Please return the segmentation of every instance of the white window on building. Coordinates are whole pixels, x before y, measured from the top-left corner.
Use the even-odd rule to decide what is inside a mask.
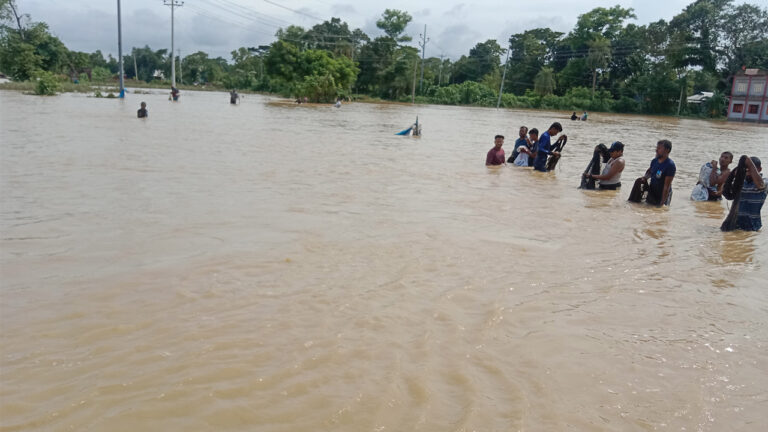
[[[761,83],[753,83],[752,88],[752,94],[755,95],[762,95],[764,88],[764,83],[759,82]]]
[[[747,83],[745,82],[737,82],[735,91],[738,93],[745,93],[747,90]]]

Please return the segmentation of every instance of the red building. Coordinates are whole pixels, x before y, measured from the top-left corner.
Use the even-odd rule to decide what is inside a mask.
[[[741,71],[734,77],[728,111],[727,120],[732,121],[768,122],[768,71],[757,69],[746,69]]]

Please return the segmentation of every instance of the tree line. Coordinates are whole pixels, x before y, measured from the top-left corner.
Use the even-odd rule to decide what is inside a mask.
[[[511,35],[508,41],[485,40],[454,61],[440,57],[421,58],[405,31],[413,16],[404,11],[386,9],[376,24],[383,34],[373,38],[336,17],[308,28],[292,25],[278,30],[273,44],[254,47],[241,47],[231,52],[231,59],[211,58],[202,50],[176,59],[179,82],[186,85],[209,85],[274,93],[321,102],[361,95],[389,100],[428,103],[477,105],[531,108],[722,116],[734,75],[744,67],[768,69],[768,9],[747,3],[734,6],[733,0],[695,0],[669,21],[661,20],[641,26],[628,21],[636,17],[631,7],[596,8],[579,16],[573,29],[568,34],[543,27]],[[0,71],[17,81],[63,76],[71,80],[102,82],[116,79],[118,61],[110,55],[70,51],[45,25],[19,13],[15,0],[0,0]],[[161,81],[170,75],[170,54],[167,49],[154,50],[147,46],[133,49],[123,57],[125,77],[148,82]],[[703,105],[693,106],[684,103],[686,96],[701,91],[712,91],[716,94]]]

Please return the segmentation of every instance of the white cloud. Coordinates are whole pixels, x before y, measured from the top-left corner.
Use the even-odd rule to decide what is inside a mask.
[[[495,38],[503,45],[510,34],[537,27],[548,27],[567,33],[575,23],[578,16],[596,7],[610,7],[618,3],[622,6],[635,8],[639,24],[671,18],[694,0],[587,0],[580,2],[569,0],[538,0],[534,2],[500,2],[493,0],[478,0],[472,3],[425,0],[417,4],[403,0],[390,0],[384,4],[369,0],[337,3],[321,0],[315,0],[308,6],[305,0],[280,0],[275,2],[300,13],[295,13],[266,2],[250,0],[191,0],[176,11],[177,23],[176,42],[182,52],[207,51],[210,55],[228,58],[230,52],[238,47],[267,44],[273,41],[276,29],[289,23],[309,27],[318,22],[302,13],[325,19],[336,16],[347,22],[351,28],[361,28],[373,38],[382,34],[374,24],[385,8],[406,10],[415,18],[406,30],[414,39],[413,46],[426,23],[432,43],[427,47],[427,55],[439,55],[441,50],[454,59],[468,52],[476,43]],[[117,53],[115,1],[95,2],[80,0],[31,0],[19,3],[23,13],[31,13],[33,21],[46,21],[53,31],[71,49],[83,51],[101,50],[106,53]],[[170,11],[158,0],[123,0],[123,33],[124,47],[151,45],[152,49],[170,48]],[[737,5],[747,0],[736,0]]]

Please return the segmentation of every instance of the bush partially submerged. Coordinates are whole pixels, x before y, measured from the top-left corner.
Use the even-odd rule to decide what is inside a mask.
[[[37,74],[36,79],[36,83],[34,93],[38,95],[55,95],[59,91],[61,87],[59,82],[54,74],[44,71],[42,71]]]

